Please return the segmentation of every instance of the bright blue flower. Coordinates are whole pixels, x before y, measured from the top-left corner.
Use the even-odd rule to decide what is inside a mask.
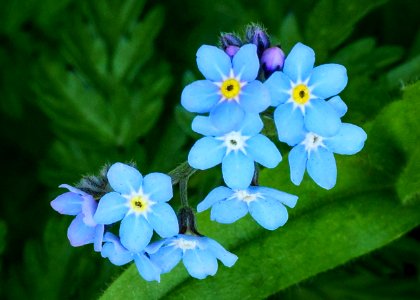
[[[265,110],[270,104],[270,95],[262,83],[256,79],[260,66],[256,46],[252,44],[248,44],[241,47],[232,59],[222,50],[216,47],[205,45],[201,46],[197,52],[197,64],[200,71],[207,80],[202,80],[196,81],[185,87],[182,93],[181,102],[184,108],[191,112],[198,113],[210,113],[210,119],[214,126],[227,131],[231,130],[241,122],[246,113],[259,113]]]
[[[288,218],[288,213],[285,205],[292,208],[296,205],[298,197],[272,188],[257,186],[251,186],[246,189],[239,190],[235,190],[220,186],[211,191],[203,201],[198,204],[197,211],[201,212],[211,207],[211,219],[220,223],[230,224],[245,216],[249,212],[259,225],[269,230],[274,230],[285,224]]]
[[[121,220],[119,232],[123,246],[133,252],[139,252],[143,250],[150,241],[153,234],[153,229],[162,237],[168,237],[173,236],[179,232],[177,217],[170,205],[165,203],[171,199],[173,195],[171,179],[168,175],[160,173],[153,173],[149,174],[143,178],[139,171],[132,167],[121,163],[115,163],[109,169],[107,176],[110,185],[115,191],[106,194],[101,198],[96,212],[94,218],[97,223],[104,224],[111,224]]]
[[[310,48],[298,42],[293,48],[285,61],[282,72],[275,72],[271,76],[264,84],[269,90],[271,97],[272,105],[277,107],[274,113],[274,118],[278,133],[279,140],[293,146],[300,142],[303,138],[300,134],[305,127],[309,131],[325,137],[335,136],[340,128],[341,121],[339,115],[333,107],[325,100],[338,94],[344,89],[347,83],[347,74],[344,66],[336,64],[326,64],[318,66],[314,68],[315,56],[314,51]]]
[[[137,268],[140,274],[145,280],[150,281],[154,280],[160,282],[160,278],[161,270],[152,262],[144,251],[138,252],[132,252],[125,248],[121,243],[118,237],[111,233],[107,232],[104,237],[104,244],[101,253],[102,257],[107,258],[115,265],[120,266],[128,263],[134,260]]]
[[[198,140],[193,146],[188,155],[188,162],[194,168],[202,170],[208,169],[221,163],[223,176],[225,182],[229,187],[237,189],[247,188],[250,184],[254,175],[255,167],[254,161],[268,168],[275,168],[281,160],[281,154],[274,144],[267,137],[258,133],[263,129],[263,124],[258,114],[247,114],[239,127],[232,131],[224,131],[214,126],[208,117],[198,116],[193,120],[192,127],[194,131],[207,136]]]
[[[304,137],[300,143],[291,150],[288,157],[289,161],[291,176],[291,180],[294,184],[299,185],[303,178],[305,169],[307,169],[309,176],[320,186],[326,189],[330,189],[336,185],[337,171],[335,159],[333,153],[348,155],[354,154],[360,151],[363,147],[367,136],[363,129],[352,124],[342,123],[338,132],[335,136],[329,137],[323,137],[312,132],[308,132],[304,133]]]
[[[76,216],[70,225],[68,229],[67,235],[71,245],[75,247],[93,243],[95,251],[101,251],[104,232],[104,225],[96,223],[93,217],[98,205],[92,196],[78,189],[66,184],[63,184],[58,187],[66,188],[70,191],[59,196],[50,202],[53,209],[62,214]]]
[[[162,273],[166,273],[173,269],[179,262],[182,258],[185,267],[191,276],[200,279],[204,279],[209,275],[214,276],[218,268],[217,258],[226,266],[230,267],[234,265],[238,257],[224,249],[217,241],[207,237],[180,234],[174,237],[159,241],[147,246],[146,251],[149,255],[152,262],[162,270]]]

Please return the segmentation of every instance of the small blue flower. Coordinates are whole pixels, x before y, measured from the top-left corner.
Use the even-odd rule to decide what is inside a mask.
[[[263,127],[263,123],[258,114],[247,114],[239,127],[232,131],[224,131],[217,128],[212,124],[208,117],[198,116],[193,120],[192,126],[193,130],[207,136],[198,140],[193,146],[188,155],[188,162],[194,168],[202,170],[208,169],[221,163],[223,176],[225,182],[229,187],[237,189],[247,188],[250,184],[254,175],[255,167],[254,161],[268,168],[275,168],[281,160],[281,154],[274,144],[265,136],[259,133]]]
[[[210,113],[210,119],[214,126],[227,131],[231,130],[241,122],[246,112],[249,113],[259,113],[265,110],[270,104],[270,95],[262,83],[256,79],[259,71],[259,60],[257,53],[256,46],[252,44],[248,44],[241,47],[232,59],[222,50],[216,47],[205,45],[201,46],[197,52],[197,64],[200,71],[207,80],[202,80],[196,81],[185,87],[182,93],[181,102],[184,108],[191,112],[198,113]]]
[[[304,128],[311,132],[327,137],[336,135],[340,127],[341,121],[339,116],[332,106],[324,100],[340,93],[345,87],[347,83],[347,74],[344,66],[336,64],[326,64],[318,66],[314,68],[315,56],[314,51],[310,48],[298,42],[293,48],[285,60],[282,72],[274,72],[264,84],[268,89],[271,96],[272,106],[277,106],[274,116],[279,138],[279,140],[293,146],[300,142],[303,138],[300,134]]]
[[[288,158],[290,167],[291,176],[291,180],[294,184],[299,185],[303,178],[305,169],[307,169],[309,176],[320,186],[326,189],[330,189],[336,185],[337,171],[335,159],[333,153],[348,155],[354,154],[358,152],[363,148],[367,135],[363,129],[352,124],[342,123],[338,133],[332,137],[323,137],[312,132],[306,132],[302,141],[290,151]]]
[[[174,237],[159,241],[147,246],[146,251],[149,253],[151,261],[161,269],[162,273],[166,273],[173,269],[179,262],[182,258],[185,267],[191,276],[200,279],[204,279],[209,275],[214,276],[218,268],[217,258],[226,266],[230,267],[234,265],[238,257],[224,249],[217,241],[207,237],[180,234]]]
[[[245,216],[249,212],[259,225],[269,230],[274,230],[285,224],[288,218],[288,213],[285,205],[292,208],[296,205],[298,197],[272,188],[257,186],[251,186],[246,189],[240,190],[233,190],[226,187],[220,186],[211,191],[203,201],[198,204],[197,211],[201,212],[211,207],[211,219],[221,223],[229,224],[234,222]]]
[[[104,244],[101,253],[102,257],[107,258],[115,265],[119,266],[124,265],[134,260],[137,268],[140,274],[145,280],[150,281],[154,280],[160,282],[160,278],[161,270],[155,264],[151,262],[148,256],[144,251],[138,252],[132,252],[126,249],[121,243],[118,237],[111,233],[107,232],[104,237]]]
[[[66,184],[63,184],[58,187],[66,188],[70,191],[59,196],[50,202],[53,209],[62,214],[76,216],[70,225],[68,229],[67,235],[71,245],[75,247],[93,243],[95,251],[101,251],[104,232],[104,225],[96,223],[93,217],[98,205],[92,196],[78,189]]]
[[[171,237],[178,233],[178,223],[176,215],[170,205],[165,203],[171,199],[173,195],[171,179],[168,175],[160,173],[153,173],[149,174],[143,178],[140,172],[133,167],[120,163],[115,163],[110,168],[107,174],[108,181],[114,192],[107,193],[101,198],[96,212],[94,218],[97,223],[104,224],[111,224],[121,220],[119,232],[122,244],[129,250],[133,252],[139,252],[143,250],[150,241],[153,234],[153,229],[162,237]]]

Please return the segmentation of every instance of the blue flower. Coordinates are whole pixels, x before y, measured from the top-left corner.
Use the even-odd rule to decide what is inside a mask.
[[[301,132],[305,128],[309,131],[326,137],[335,136],[340,128],[341,121],[339,116],[333,107],[325,100],[340,93],[345,87],[347,83],[347,74],[344,66],[336,64],[326,64],[318,66],[314,68],[315,56],[314,51],[310,48],[298,42],[293,48],[285,60],[282,72],[275,72],[271,76],[264,84],[269,90],[271,97],[272,105],[277,107],[274,114],[275,123],[278,131],[279,140],[293,146],[302,140]]]
[[[101,251],[104,232],[104,225],[96,223],[93,217],[98,205],[92,196],[78,189],[66,184],[63,184],[58,187],[66,188],[70,191],[59,196],[50,202],[53,209],[62,214],[76,216],[70,225],[68,229],[67,235],[71,245],[75,247],[93,243],[95,251]]]
[[[326,189],[330,189],[336,185],[337,171],[335,159],[333,153],[348,155],[354,154],[360,151],[363,147],[367,136],[363,129],[352,124],[342,123],[338,132],[334,137],[323,137],[312,132],[306,132],[302,141],[290,151],[288,158],[290,167],[291,177],[291,181],[298,186],[302,180],[306,168],[309,176],[320,186]]]
[[[197,211],[201,212],[211,207],[211,219],[221,223],[229,224],[234,222],[245,216],[249,212],[259,225],[269,230],[274,230],[285,224],[288,218],[288,213],[285,205],[292,208],[296,205],[298,197],[272,188],[257,186],[251,186],[246,189],[238,190],[233,190],[226,187],[220,186],[211,191],[203,201],[198,204]]]
[[[101,198],[96,212],[94,218],[97,223],[104,224],[111,224],[121,220],[119,232],[122,244],[129,250],[133,252],[139,252],[143,250],[150,241],[153,234],[153,229],[162,237],[168,237],[173,236],[179,232],[178,223],[176,215],[170,205],[165,203],[171,199],[173,195],[171,179],[168,175],[160,173],[153,173],[149,174],[143,178],[139,171],[132,167],[121,163],[115,163],[110,168],[107,174],[108,181],[114,192],[107,193]]]
[[[237,189],[247,188],[250,184],[254,175],[255,167],[254,161],[268,168],[275,168],[281,160],[281,154],[274,144],[266,137],[259,133],[264,126],[258,114],[247,114],[239,127],[232,131],[224,131],[217,128],[212,124],[208,117],[198,116],[193,120],[192,126],[193,130],[207,136],[198,140],[193,146],[188,155],[188,162],[194,168],[202,170],[208,169],[221,163],[223,176],[225,182],[229,187]]]
[[[259,71],[259,60],[257,53],[256,46],[252,44],[248,44],[241,47],[232,59],[222,50],[216,47],[205,45],[201,46],[197,52],[197,64],[200,71],[207,80],[202,80],[196,81],[185,87],[182,93],[181,102],[184,108],[191,112],[198,113],[210,113],[210,119],[213,125],[223,130],[231,130],[243,119],[245,112],[250,113],[259,113],[265,110],[270,104],[270,95],[262,83],[256,79]]]
[[[182,258],[185,267],[191,276],[200,279],[204,279],[209,275],[214,276],[218,268],[217,258],[226,266],[230,267],[234,265],[238,257],[224,249],[218,242],[208,237],[179,234],[177,236],[156,242],[150,245],[145,250],[149,253],[151,261],[161,269],[162,273],[166,273],[173,269],[179,262]]]
[[[160,277],[161,271],[158,266],[151,262],[148,256],[144,251],[138,252],[132,252],[125,248],[121,243],[118,237],[111,233],[107,232],[104,237],[104,244],[101,253],[102,257],[107,258],[115,265],[119,266],[124,265],[134,260],[137,268],[140,274],[145,280],[150,281],[154,280],[160,282]]]

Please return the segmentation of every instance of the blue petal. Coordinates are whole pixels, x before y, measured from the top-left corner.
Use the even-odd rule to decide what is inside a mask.
[[[277,71],[272,74],[264,83],[268,90],[270,94],[271,102],[271,106],[277,106],[286,102],[291,96],[290,92],[291,90],[291,82],[289,78],[282,72]]]
[[[347,111],[347,106],[341,98],[340,96],[335,96],[327,101],[336,111],[341,119],[346,113]]]
[[[297,43],[286,58],[284,63],[283,72],[295,83],[301,81],[305,81],[309,76],[313,68],[315,60],[315,54],[313,50],[309,47],[301,43]]]
[[[159,203],[152,206],[150,211],[147,216],[147,218],[150,224],[159,235],[164,238],[171,237],[177,234],[179,230],[178,220],[176,215],[174,211],[170,205],[166,203]]]
[[[256,81],[256,80],[249,83],[242,87],[241,92],[239,98],[239,102],[244,111],[250,113],[259,113],[265,110],[270,106],[271,102],[270,95],[268,91],[264,85],[260,81]]]
[[[166,202],[170,200],[173,196],[172,182],[171,177],[165,174],[161,173],[150,173],[144,177],[143,184],[143,192],[154,202]]]
[[[337,135],[330,138],[324,140],[324,144],[326,145],[329,150],[335,153],[347,155],[351,155],[357,153],[363,148],[365,140],[367,139],[367,135],[363,129],[353,124],[343,123]]]
[[[142,215],[137,216],[133,213],[126,216],[121,222],[119,231],[122,245],[132,252],[139,252],[145,249],[145,248],[149,243],[153,234],[153,230],[150,224],[149,224]]]
[[[211,213],[211,220],[213,220],[220,223],[227,224],[233,223],[243,217],[248,213],[248,208],[247,204],[243,201],[233,198],[235,199],[231,199],[217,202],[212,206]]]
[[[265,136],[260,134],[257,135],[251,138],[247,141],[247,147],[246,149],[249,155],[258,163],[268,168],[274,168],[279,164],[282,159],[281,155],[274,143]]]
[[[238,258],[237,256],[224,249],[219,243],[214,240],[210,238],[205,237],[202,239],[202,243],[207,246],[207,249],[212,252],[213,255],[222,262],[225,266],[230,267],[234,265]]]
[[[240,125],[244,118],[245,114],[244,110],[242,109],[236,101],[230,101],[226,100],[216,105],[210,112],[209,116],[211,121],[214,126],[224,133],[230,132],[235,129]]]
[[[320,186],[325,189],[330,189],[335,186],[336,182],[337,174],[336,163],[332,152],[322,147],[318,147],[316,151],[311,152],[307,163],[307,167],[308,173],[313,180]]]
[[[229,198],[233,193],[233,191],[232,190],[228,188],[223,186],[219,186],[211,191],[202,202],[199,203],[197,207],[197,212],[201,212],[208,209],[209,208],[215,203],[222,200]]]
[[[128,200],[124,198],[119,194],[115,192],[111,192],[104,195],[100,200],[94,216],[94,221],[99,224],[111,224],[116,222],[122,219],[127,212],[128,208],[127,204]]]
[[[253,44],[246,44],[240,48],[233,58],[232,63],[235,76],[239,77],[241,81],[249,82],[255,80],[258,74],[259,68],[260,67],[259,60],[257,53],[257,47]]]
[[[254,175],[255,168],[253,160],[239,151],[237,152],[232,152],[223,158],[222,165],[222,174],[225,182],[227,186],[233,189],[243,189],[247,188],[250,184]]]
[[[305,125],[308,131],[315,133],[323,137],[329,137],[333,136],[337,134],[340,128],[341,122],[339,115],[332,105],[321,99],[312,99],[310,103],[311,105],[307,105],[306,115],[304,119]]]
[[[71,215],[78,215],[82,210],[82,204],[83,200],[82,196],[79,195],[72,192],[67,192],[57,197],[50,203],[53,209],[60,213],[60,214]]]
[[[148,257],[143,253],[137,253],[134,257],[134,259],[135,263],[140,275],[146,280],[149,281],[155,281],[160,282],[160,277],[161,271],[156,265],[152,263]]]
[[[193,119],[192,126],[192,130],[196,132],[205,136],[220,136],[224,134],[221,130],[214,126],[209,117],[203,116],[197,116]]]
[[[259,192],[265,197],[274,199],[279,201],[283,204],[287,206],[292,208],[296,205],[298,198],[297,196],[277,190],[272,188],[264,187],[250,187],[250,191],[255,190],[255,192]]]
[[[336,95],[344,89],[347,84],[348,79],[345,67],[341,65],[335,64],[325,64],[314,68],[311,75],[308,85],[312,90],[311,91],[312,94],[320,98],[325,99]]]
[[[219,93],[220,88],[212,82],[208,80],[200,80],[192,83],[186,86],[182,92],[181,99],[181,103],[184,108],[189,111],[195,113],[206,113],[210,111],[218,102],[221,98],[221,95]]]
[[[97,225],[95,228],[95,234],[93,244],[94,242],[94,249],[96,252],[100,252],[102,249],[103,237],[104,239],[105,226],[103,225]]]
[[[58,186],[61,188],[65,188],[69,190],[70,192],[81,195],[82,196],[87,196],[88,194],[79,189],[76,188],[67,184],[62,184]]]
[[[299,186],[303,178],[305,172],[307,160],[307,153],[304,146],[302,145],[298,145],[293,148],[289,153],[288,157],[290,169],[290,175],[292,183]]]
[[[291,146],[293,146],[297,144],[303,140],[305,136],[304,123],[304,119],[300,109],[294,109],[292,103],[287,103],[278,106],[274,113],[274,119],[278,135],[280,141],[284,142]]]
[[[217,165],[221,162],[226,152],[226,147],[223,146],[223,142],[215,139],[211,137],[205,137],[200,139],[194,144],[189,153],[188,158],[188,162],[191,167],[202,170],[208,169]]]
[[[156,253],[165,243],[171,243],[169,242],[173,239],[161,239],[161,240],[154,242],[150,244],[145,248],[145,252],[149,253],[150,254]]]
[[[157,252],[150,255],[150,258],[154,264],[155,264],[161,269],[162,273],[166,273],[169,272],[178,264],[182,257],[182,250],[179,248],[172,246],[161,247]]]
[[[281,226],[285,224],[288,218],[287,209],[279,201],[274,199],[267,198],[265,199],[260,199],[253,201],[249,203],[249,211],[252,217],[263,227],[269,230],[274,230]]]
[[[121,245],[119,238],[114,235],[114,234],[107,232],[104,237],[105,243],[102,248],[101,253],[102,258],[107,258],[115,265],[120,266],[128,263],[133,260],[133,254]]]
[[[84,197],[84,200],[82,204],[82,212],[84,216],[83,222],[87,225],[92,226],[96,226],[97,224],[95,220],[94,219],[94,215],[97,209],[98,203],[92,196],[89,195]]]
[[[216,257],[213,255],[211,251],[205,250],[195,249],[193,250],[186,250],[186,251],[183,257],[183,262],[187,270],[192,277],[200,279],[204,279],[209,275],[213,276],[217,271],[218,266]]]
[[[253,136],[257,134],[262,130],[264,126],[263,122],[260,117],[259,114],[251,114],[247,113],[245,116],[239,129],[242,135],[247,136]]]
[[[219,82],[223,80],[223,78],[229,75],[231,68],[231,60],[229,56],[222,50],[214,46],[204,45],[198,49],[197,54],[197,62],[198,68],[205,78],[215,82]]]
[[[109,183],[114,190],[122,194],[130,194],[133,190],[137,192],[142,183],[142,176],[138,170],[128,165],[120,163],[114,163],[108,171],[107,176]]]
[[[69,240],[71,245],[75,247],[85,245],[93,242],[95,235],[95,227],[90,226],[86,225],[83,221],[83,214],[80,214],[76,216],[76,217],[71,223],[68,229],[67,234]]]

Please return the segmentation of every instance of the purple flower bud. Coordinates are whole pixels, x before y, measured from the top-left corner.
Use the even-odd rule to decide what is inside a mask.
[[[225,51],[231,58],[237,53],[240,48],[241,47],[235,46],[228,46],[225,50]]]
[[[236,34],[230,33],[222,33],[220,36],[220,43],[223,49],[225,50],[229,47],[232,46],[241,47],[243,44],[241,40]]]
[[[262,53],[263,53],[263,51],[269,47],[270,47],[270,40],[268,35],[265,30],[260,26],[256,24],[252,24],[247,26],[246,31],[246,38],[249,43],[254,43],[257,47],[257,52],[260,57]]]
[[[282,69],[284,64],[285,56],[284,52],[278,47],[272,47],[267,49],[263,52],[263,53],[261,57],[261,64],[265,74],[266,78],[268,78],[273,72],[278,71]]]

